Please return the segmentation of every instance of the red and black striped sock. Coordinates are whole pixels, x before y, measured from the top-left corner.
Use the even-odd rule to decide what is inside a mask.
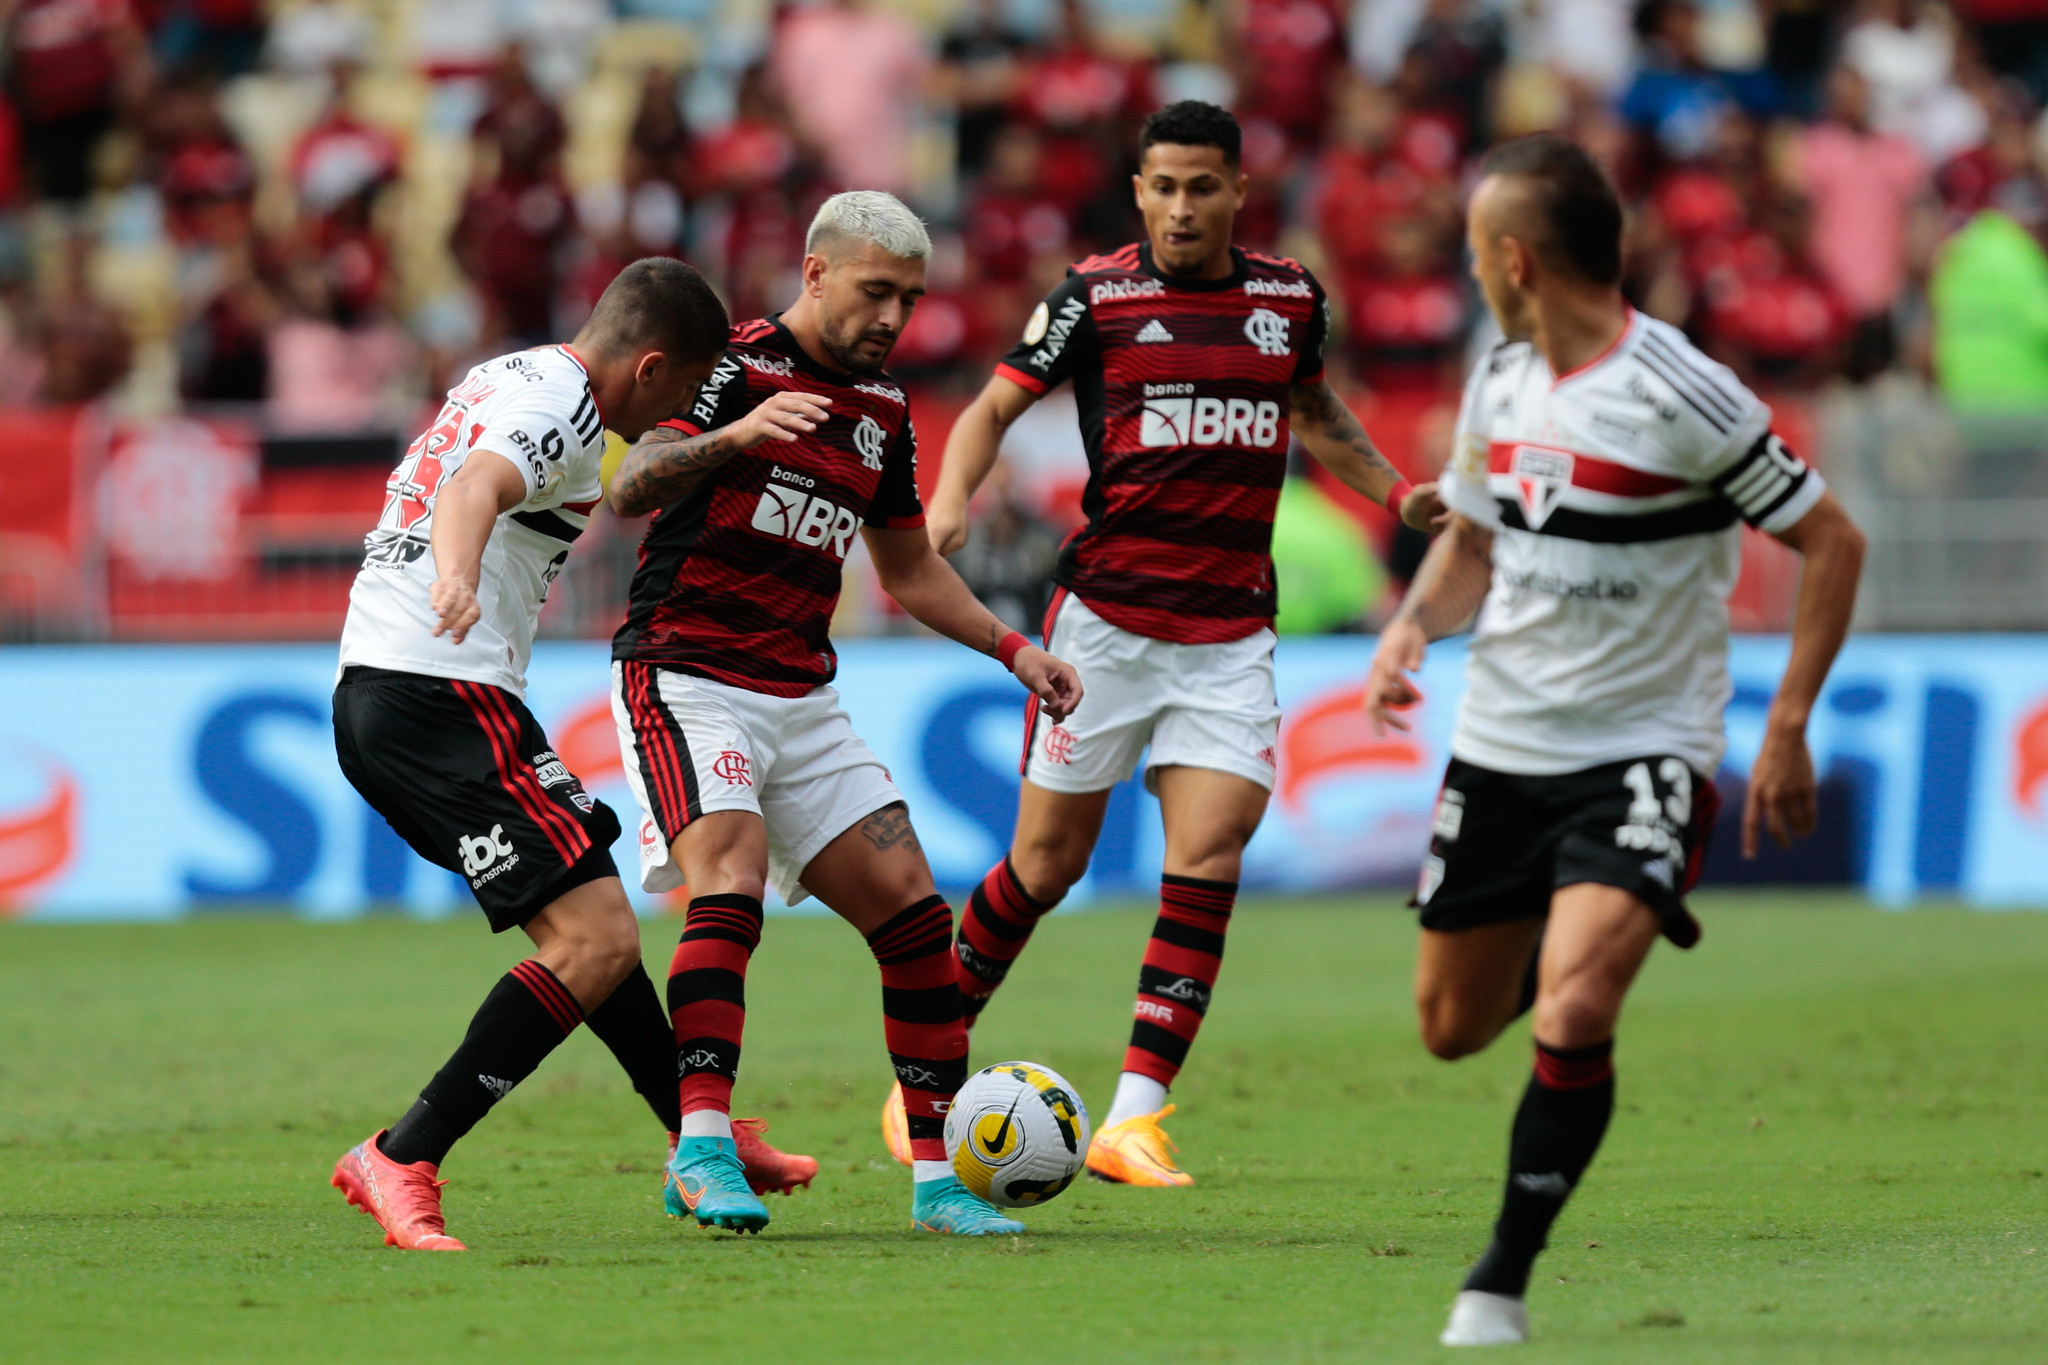
[[[1037,922],[1058,903],[1033,900],[1025,891],[1007,855],[987,875],[970,896],[961,920],[955,945],[956,977],[963,1000],[966,1022],[970,1028],[1028,942]]]
[[[1492,1243],[1469,1273],[1463,1288],[1513,1296],[1524,1294],[1535,1259],[1547,1243],[1548,1231],[1598,1150],[1613,1111],[1615,1091],[1612,1040],[1575,1049],[1553,1049],[1538,1041],[1533,1073],[1516,1114],[1511,1132],[1508,1177]]]
[[[740,1057],[745,1011],[745,976],[751,953],[759,944],[762,926],[762,903],[756,898],[737,894],[715,894],[692,898],[687,911],[686,925],[671,964],[666,995],[675,1039],[679,1085],[679,1118],[706,1108],[728,1114]]]
[[[383,1137],[378,1146],[387,1157],[404,1164],[426,1161],[440,1165],[451,1146],[477,1124],[495,1103],[533,1072],[584,1018],[581,1006],[557,977],[536,959],[520,962],[496,984],[474,1017],[461,1045],[422,1091],[412,1108]]]
[[[1181,1068],[1207,1010],[1224,951],[1226,933],[1238,883],[1165,874],[1161,881],[1161,910],[1143,958],[1131,1037],[1122,1068],[1170,1086]]]
[[[942,897],[934,895],[902,911],[866,936],[881,971],[886,1046],[903,1091],[913,1160],[945,1160],[943,1133],[944,1114],[966,1079],[968,1042],[951,946],[952,912]]]

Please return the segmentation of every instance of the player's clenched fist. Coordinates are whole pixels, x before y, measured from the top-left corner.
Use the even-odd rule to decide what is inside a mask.
[[[816,431],[829,417],[830,398],[804,393],[786,391],[773,394],[745,416],[732,423],[727,430],[730,441],[740,449],[750,449],[769,440],[793,442]]]
[[[1414,486],[1403,499],[1398,512],[1401,521],[1412,529],[1428,533],[1442,530],[1450,515],[1438,493],[1438,486],[1434,481]]]
[[[1424,698],[1409,675],[1421,667],[1428,639],[1418,623],[1396,618],[1382,631],[1364,690],[1363,704],[1377,735],[1384,735],[1387,726],[1405,732],[1411,727],[1397,713],[1413,706]]]
[[[1013,673],[1038,699],[1045,714],[1055,723],[1061,722],[1074,712],[1083,696],[1083,688],[1077,672],[1073,666],[1040,648],[1027,645],[1016,654],[1012,664]]]
[[[480,619],[481,613],[473,585],[461,579],[443,577],[434,581],[430,588],[430,604],[439,619],[431,633],[435,638],[448,633],[456,645],[463,642],[469,629]]]

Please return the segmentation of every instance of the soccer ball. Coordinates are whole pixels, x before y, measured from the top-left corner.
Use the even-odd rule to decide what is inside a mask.
[[[1077,1092],[1058,1074],[1033,1062],[1009,1061],[985,1068],[971,1077],[957,1095],[944,1125],[946,1152],[959,1179],[969,1190],[995,1205],[1007,1208],[1042,1205],[1064,1191],[1083,1168],[1090,1137],[1089,1115]]]

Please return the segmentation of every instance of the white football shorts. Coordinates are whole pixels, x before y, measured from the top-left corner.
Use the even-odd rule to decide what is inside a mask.
[[[776,697],[645,664],[614,662],[612,702],[627,779],[641,811],[638,838],[641,887],[650,892],[672,891],[684,883],[671,852],[672,841],[690,821],[715,811],[741,810],[760,815],[766,824],[769,854],[768,881],[787,904],[795,905],[810,894],[800,883],[801,872],[831,841],[876,810],[902,800],[887,771],[853,729],[834,688],[822,685],[797,698]]]
[[[1133,633],[1107,622],[1074,595],[1062,589],[1053,607],[1047,649],[1078,669],[1085,693],[1077,711],[1055,726],[1033,707],[1026,726],[1023,775],[1044,790],[1076,794],[1105,790],[1130,777],[1145,754],[1147,788],[1156,791],[1156,769],[1180,765],[1236,774],[1271,791],[1275,780],[1275,756],[1281,713],[1276,700],[1273,668],[1274,632],[1267,628],[1237,640],[1210,644],[1178,644]]]

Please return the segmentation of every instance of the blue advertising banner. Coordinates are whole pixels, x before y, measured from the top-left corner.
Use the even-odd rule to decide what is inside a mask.
[[[338,918],[382,904],[442,915],[470,904],[460,879],[415,857],[352,792],[334,764],[329,714],[334,652],[325,646],[197,647],[9,647],[0,665],[0,911],[43,918],[170,918],[199,906],[250,905]],[[1803,849],[1745,864],[1733,855],[1733,820],[1787,643],[1750,636],[1735,641],[1729,760],[1719,778],[1728,804],[1707,879],[1858,883],[1891,904],[1937,894],[1988,906],[2048,905],[2048,638],[1867,637],[1850,642],[1813,719],[1811,732],[1823,786],[1823,831]],[[1306,891],[1407,883],[1419,865],[1462,677],[1462,647],[1453,640],[1432,649],[1413,736],[1374,737],[1357,707],[1372,640],[1339,637],[1283,641],[1277,659],[1283,723],[1272,809],[1247,855],[1248,887]],[[1022,691],[990,660],[936,641],[878,640],[845,645],[839,685],[854,722],[902,786],[941,886],[970,886],[1002,852],[1014,812],[1024,709]],[[545,643],[535,652],[528,700],[565,762],[622,815],[621,868],[636,867],[630,839],[638,820],[619,768],[603,644]],[[1090,878],[1075,897],[1151,891],[1162,854],[1156,803],[1133,780],[1115,792]]]

